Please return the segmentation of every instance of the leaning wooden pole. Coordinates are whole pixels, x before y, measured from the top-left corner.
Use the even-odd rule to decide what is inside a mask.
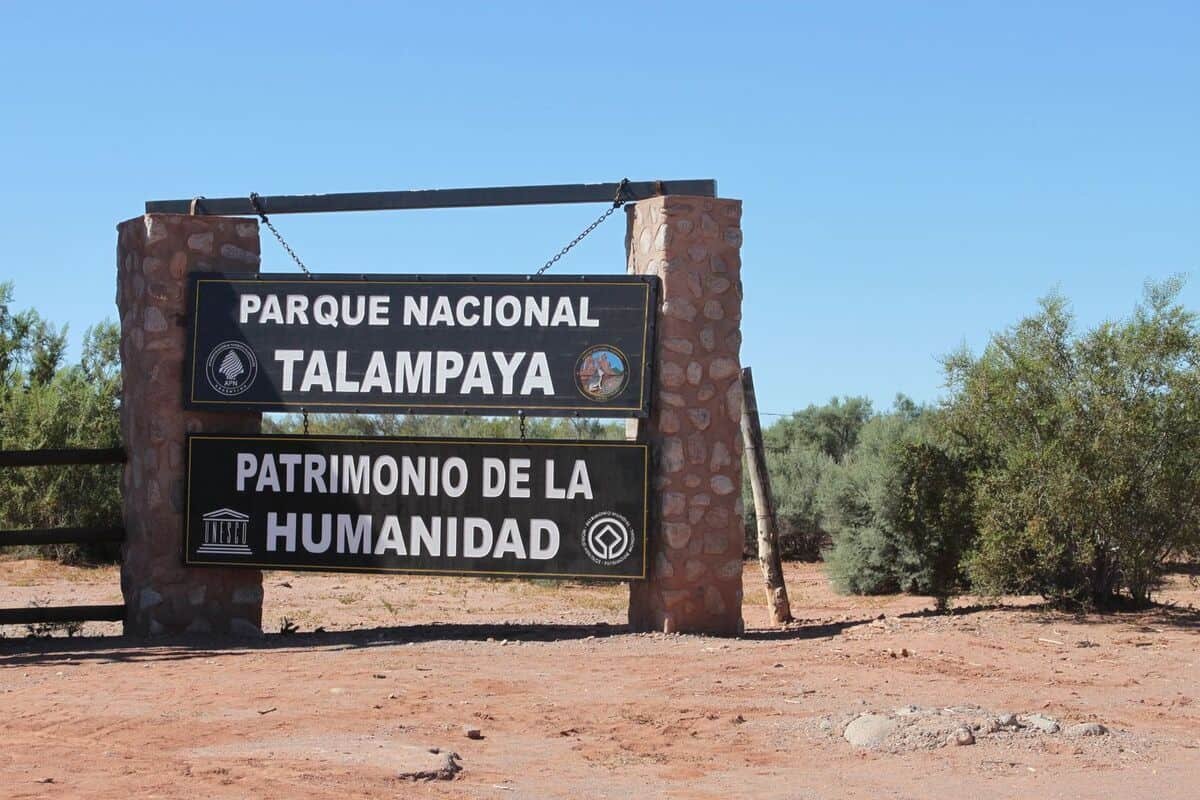
[[[784,580],[779,549],[776,516],[767,467],[751,369],[747,367],[740,371],[744,398],[741,426],[756,510],[758,557],[763,574],[768,605],[773,623],[780,624],[794,621]]]

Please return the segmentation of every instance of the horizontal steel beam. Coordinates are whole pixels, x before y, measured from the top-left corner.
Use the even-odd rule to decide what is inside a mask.
[[[126,459],[124,448],[80,449],[67,449],[19,450],[0,450],[0,467],[23,467],[61,465],[107,464],[125,463]]]
[[[126,605],[83,605],[79,606],[35,607],[0,609],[0,625],[95,621],[122,621],[125,616]]]
[[[311,195],[259,196],[259,203],[265,213],[273,214],[478,207],[579,203],[612,203],[620,183],[606,183],[369,192]],[[674,194],[716,197],[716,181],[711,179],[628,182],[621,196],[626,200],[640,200],[664,194]],[[195,201],[194,213],[201,215],[252,215],[256,213],[247,193],[245,197],[201,198]],[[193,213],[193,198],[177,200],[146,201],[145,213]]]
[[[75,543],[119,542],[125,539],[125,531],[122,527],[92,528],[77,527],[71,528],[10,530],[0,530],[0,547],[12,546],[60,544]]]

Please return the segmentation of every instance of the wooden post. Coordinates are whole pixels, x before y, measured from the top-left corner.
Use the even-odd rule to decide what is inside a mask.
[[[740,372],[744,398],[741,426],[756,511],[758,550],[758,556],[764,579],[768,606],[773,623],[782,624],[793,621],[783,575],[779,549],[776,516],[766,462],[751,369],[747,367]]]

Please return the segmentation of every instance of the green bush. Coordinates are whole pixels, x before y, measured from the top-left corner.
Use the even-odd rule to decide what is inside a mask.
[[[975,583],[992,592],[1035,592],[1064,605],[1107,607],[1124,599],[1147,603],[1168,561],[1200,552],[1200,334],[1196,316],[1176,303],[1181,281],[1147,286],[1145,300],[1127,321],[1105,323],[1079,336],[1064,299],[1055,295],[1043,301],[1039,312],[992,339],[978,359],[963,351],[948,358],[946,364],[954,395],[948,409],[948,428],[973,455],[979,545],[969,565]]]
[[[862,594],[892,593],[900,591],[933,595],[942,606],[965,586],[965,576],[960,566],[975,534],[971,516],[971,494],[965,462],[934,442],[935,414],[899,408],[896,413],[874,417],[863,427],[860,443],[833,480],[827,502],[827,515],[834,543],[826,558],[830,576],[839,591]]]
[[[111,321],[92,327],[85,336],[80,364],[64,365],[65,329],[56,328],[32,311],[11,312],[12,285],[0,283],[0,449],[103,448],[119,446],[119,332]],[[0,527],[15,529],[120,525],[120,468],[112,466],[64,466],[31,468],[7,468],[0,471]],[[119,556],[119,544],[53,545],[33,549],[35,553],[70,562],[111,560]]]
[[[763,433],[765,453],[775,506],[781,554],[783,558],[816,561],[830,542],[825,507],[829,484],[840,463],[857,447],[860,431],[872,414],[871,401],[861,397],[834,398],[823,406],[812,405],[772,424]],[[757,530],[756,511],[748,480],[743,482],[745,555],[757,555]]]

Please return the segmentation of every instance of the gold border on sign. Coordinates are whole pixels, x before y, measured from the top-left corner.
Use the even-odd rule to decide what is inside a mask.
[[[187,439],[187,471],[186,476],[184,566],[239,566],[281,571],[350,572],[384,574],[422,574],[469,577],[474,576],[489,576],[571,578],[622,581],[647,579],[649,524],[649,463],[650,445],[638,442],[563,442],[541,441],[528,442],[540,446],[641,448],[643,452],[643,495],[642,570],[641,575],[619,575],[566,573],[450,570],[409,568],[331,567],[307,565],[283,565],[244,561],[191,560],[192,511],[192,443],[196,440],[229,441],[309,441],[355,443],[408,443],[454,445],[475,445],[520,444],[521,440],[503,441],[493,440],[350,437],[319,435],[298,436],[290,435],[246,435],[188,434]]]
[[[618,412],[640,412],[645,404],[646,385],[648,381],[647,364],[648,333],[652,310],[650,306],[650,281],[635,281],[643,285],[643,330],[639,386],[639,400],[636,406],[607,406],[600,408],[594,405],[537,406],[526,409],[517,404],[490,406],[475,404],[441,404],[313,401],[312,405],[323,407],[368,408],[391,408],[410,407],[422,409],[482,409],[495,410],[512,409],[538,411],[604,410]],[[230,278],[196,278],[195,305],[189,333],[192,347],[192,367],[189,391],[191,404],[241,406],[261,404],[259,401],[197,400],[195,390],[197,385],[196,362],[197,343],[196,328],[199,318],[201,283],[313,284],[314,280]],[[560,281],[520,284],[515,281],[381,281],[371,280],[366,283],[378,285],[413,285],[428,286],[451,285],[488,286],[529,285],[550,286],[630,286],[630,281]],[[321,283],[364,285],[362,280],[316,280]],[[304,402],[280,400],[276,405],[303,408]]]

